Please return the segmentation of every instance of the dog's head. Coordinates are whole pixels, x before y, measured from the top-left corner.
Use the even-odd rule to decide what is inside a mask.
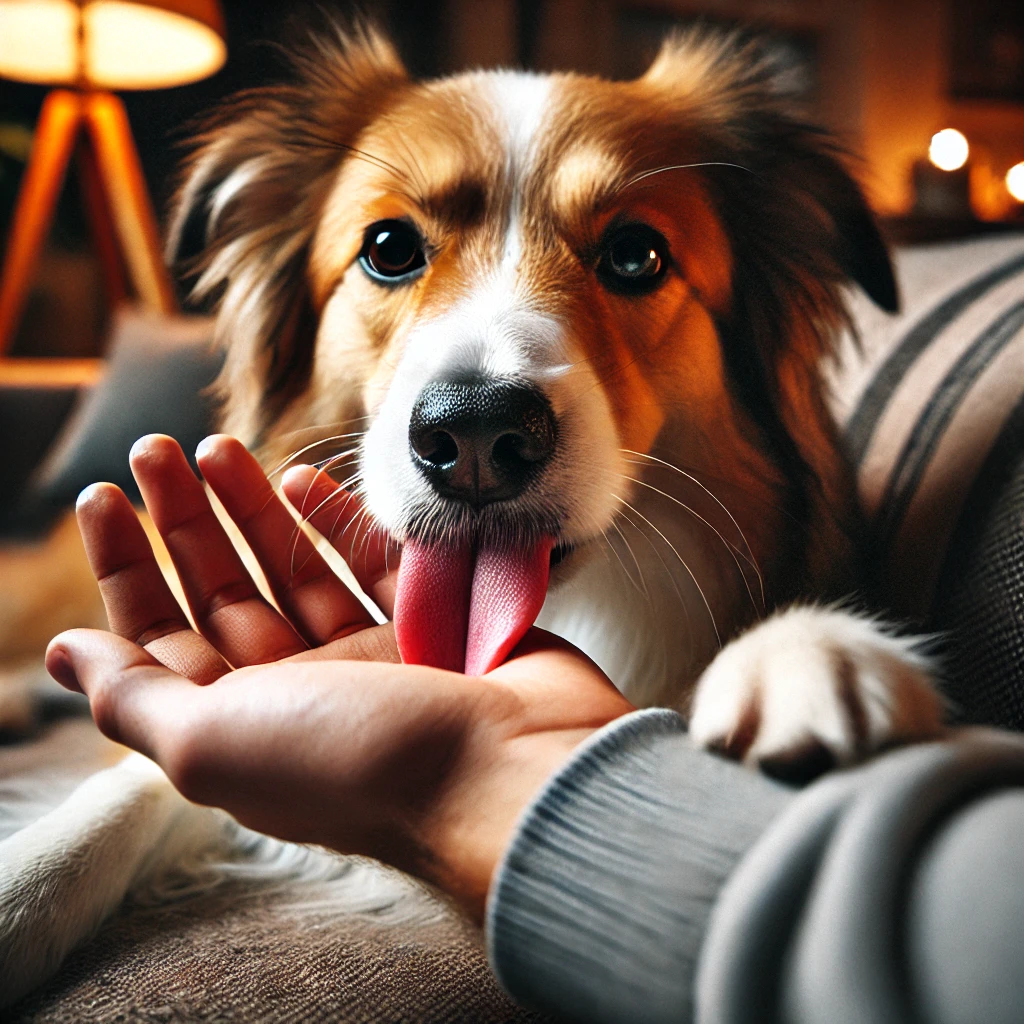
[[[218,330],[228,353],[220,382],[225,428],[275,458],[317,436],[355,435],[359,489],[371,513],[405,548],[406,612],[417,633],[433,592],[424,580],[446,578],[467,606],[493,607],[495,586],[510,598],[514,629],[481,640],[471,665],[489,664],[536,612],[547,584],[548,566],[604,534],[631,493],[630,465],[669,431],[695,448],[688,464],[761,479],[765,487],[808,488],[819,467],[795,432],[795,397],[840,314],[839,285],[852,277],[886,308],[896,304],[889,261],[863,199],[826,139],[790,116],[771,68],[748,46],[724,38],[693,35],[671,40],[642,79],[615,83],[579,76],[480,71],[426,84],[410,82],[390,47],[371,31],[323,38],[297,58],[295,82],[246,94],[203,136],[183,190],[175,234],[196,214],[206,219],[206,248],[197,290],[221,295]]]

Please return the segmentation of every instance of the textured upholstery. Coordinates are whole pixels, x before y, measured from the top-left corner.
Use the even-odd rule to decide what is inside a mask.
[[[202,1022],[373,1024],[395,1021],[441,1024],[460,1021],[501,1024],[541,1019],[517,1008],[499,988],[489,968],[477,930],[453,914],[428,925],[401,929],[325,908],[316,916],[290,909],[288,894],[263,895],[249,888],[224,887],[212,895],[157,908],[123,907],[94,940],[71,955],[56,979],[6,1012],[7,1024],[84,1024],[88,1022],[159,1022],[163,1024]]]
[[[392,1021],[513,1023],[542,1019],[515,1006],[499,988],[488,966],[479,930],[441,898],[435,898],[433,910],[408,923],[394,924],[375,912],[350,913],[339,907],[336,888],[311,883],[257,884],[227,883],[201,894],[166,905],[152,906],[126,903],[91,940],[73,952],[54,978],[13,1006],[0,1009],[3,1024],[82,1024],[93,1021],[126,1024],[185,1024],[189,1022],[245,1022],[249,1024],[348,1024]],[[0,748],[0,838],[67,797],[82,778],[115,762],[124,751],[101,737],[88,719],[55,722],[35,743]],[[13,792],[22,796],[21,806],[9,800]]]
[[[873,557],[880,567],[882,598],[896,618],[916,629],[934,633],[952,719],[1024,729],[1024,235],[904,251],[896,258],[904,301],[901,316],[888,319],[857,299],[860,344],[848,343],[842,371],[833,382],[848,451],[858,474],[860,499],[867,515]]]
[[[957,720],[977,724],[995,724],[1024,731],[1024,402],[1018,406],[988,460],[964,508],[938,587],[929,626],[946,637],[945,690],[952,703],[952,714]]]

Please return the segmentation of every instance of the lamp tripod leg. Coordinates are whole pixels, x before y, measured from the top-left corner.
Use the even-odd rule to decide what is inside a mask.
[[[115,309],[127,300],[130,292],[109,205],[100,176],[95,153],[87,132],[79,137],[76,155],[84,207],[89,221],[94,248],[99,260],[110,310]]]
[[[12,344],[27,299],[35,268],[47,234],[83,115],[80,95],[66,90],[54,90],[47,95],[43,105],[15,210],[8,245],[0,278],[0,355],[6,353]]]
[[[177,305],[173,285],[162,257],[159,233],[124,106],[115,95],[105,92],[92,92],[84,95],[85,117],[101,177],[126,266],[140,298],[152,308],[167,313],[175,312]]]

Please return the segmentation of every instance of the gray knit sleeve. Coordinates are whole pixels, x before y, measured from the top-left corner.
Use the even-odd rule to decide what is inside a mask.
[[[690,747],[680,716],[667,710],[648,710],[625,716],[595,735],[550,782],[524,816],[492,886],[488,907],[488,939],[492,965],[505,988],[521,1003],[581,1021],[664,1021],[685,1019],[691,1005],[695,967],[710,912],[723,883],[746,850],[791,798],[790,790],[759,775]]]
[[[929,1024],[1017,1024],[1024,1019],[1024,737],[994,729],[963,730],[948,741],[900,749],[857,770],[834,774],[806,790],[766,831],[728,882],[719,898],[701,955],[696,988],[696,1019],[703,1024],[762,1024],[769,1019],[795,1024],[901,1024],[911,1020]]]
[[[842,1024],[917,1021],[939,1024],[1020,1022],[1024,1005],[1024,738],[991,730],[966,730],[947,741],[898,750],[859,769],[834,773],[799,794],[690,746],[678,716],[664,710],[627,715],[594,736],[549,783],[524,815],[492,886],[487,920],[491,962],[505,988],[523,1004],[578,1021],[697,1021],[701,1024]]]

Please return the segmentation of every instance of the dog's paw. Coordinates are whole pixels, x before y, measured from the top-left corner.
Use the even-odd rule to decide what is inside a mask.
[[[694,741],[778,777],[795,780],[810,778],[833,766],[850,764],[887,745],[929,738],[941,733],[942,701],[932,684],[928,661],[908,639],[893,636],[871,620],[840,610],[798,606],[773,616],[726,646],[700,677],[691,703],[690,732]]]

